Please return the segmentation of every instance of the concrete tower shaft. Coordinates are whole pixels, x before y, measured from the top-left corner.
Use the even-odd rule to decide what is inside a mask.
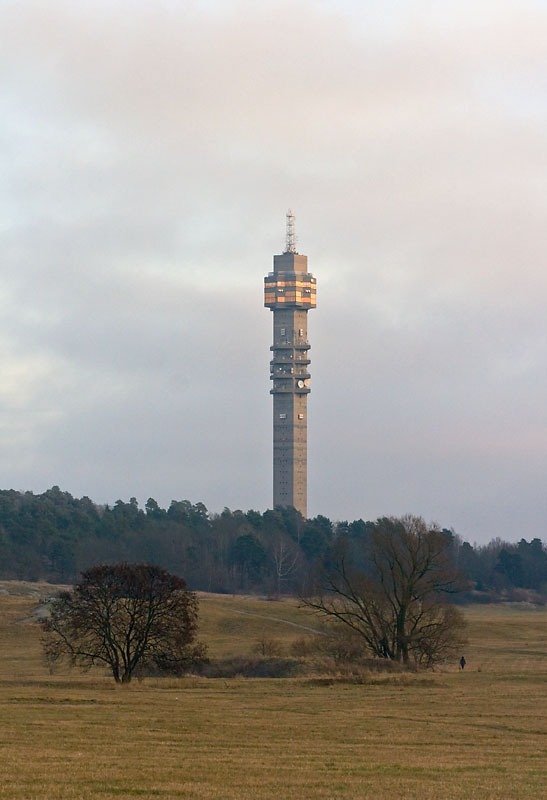
[[[303,516],[307,516],[307,396],[310,392],[309,354],[310,346],[307,335],[307,311],[316,306],[316,279],[308,272],[307,257],[288,250],[281,255],[274,256],[274,270],[265,279],[265,306],[273,310],[273,333],[272,358],[270,365],[271,392],[273,398],[273,507],[295,507]]]

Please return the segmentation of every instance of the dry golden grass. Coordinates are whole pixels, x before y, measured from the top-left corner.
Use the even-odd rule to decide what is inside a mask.
[[[0,797],[12,800],[63,800],[153,797],[219,800],[281,800],[295,795],[300,800],[346,800],[350,798],[401,798],[411,800],[544,798],[547,784],[547,610],[490,607],[467,609],[471,641],[465,652],[469,667],[462,674],[454,667],[432,674],[376,676],[363,685],[313,679],[259,680],[153,679],[121,688],[100,672],[49,675],[41,661],[38,634],[31,615],[37,599],[19,591],[19,596],[0,596],[0,689],[1,719]],[[247,652],[260,635],[289,641],[302,635],[301,629],[272,619],[314,627],[316,620],[290,602],[271,603],[248,599],[209,596],[202,599],[202,637],[208,641],[214,657]]]
[[[307,609],[299,608],[295,601],[287,600],[277,601],[259,600],[249,596],[232,596],[200,594],[200,638],[208,642],[211,657],[222,657],[248,654],[253,643],[263,638],[279,640],[287,649],[292,641],[318,629],[320,623],[319,618]]]

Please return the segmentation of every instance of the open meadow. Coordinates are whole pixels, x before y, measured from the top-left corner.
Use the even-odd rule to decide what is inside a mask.
[[[246,798],[315,800],[359,798],[426,800],[541,798],[547,796],[547,610],[521,606],[477,606],[464,609],[469,623],[466,671],[458,671],[456,663],[436,672],[416,674],[371,674],[358,684],[340,678],[315,676],[282,679],[216,678],[149,679],[119,687],[102,669],[86,674],[65,671],[50,675],[42,660],[35,614],[39,595],[52,587],[0,582],[0,685],[1,721],[0,798],[16,800],[74,800],[92,798],[176,798],[226,800]],[[291,602],[271,602],[231,596],[203,596],[200,608],[200,638],[208,643],[212,658],[249,654],[256,642],[274,638],[287,648],[291,641],[306,634],[302,627],[317,627],[317,619]]]

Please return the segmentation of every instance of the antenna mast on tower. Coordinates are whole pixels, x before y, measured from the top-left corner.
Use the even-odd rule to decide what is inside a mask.
[[[294,215],[289,208],[286,215],[287,220],[286,225],[286,246],[285,253],[296,253],[295,219]]]

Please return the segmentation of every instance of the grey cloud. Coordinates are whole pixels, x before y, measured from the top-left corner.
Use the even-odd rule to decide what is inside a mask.
[[[353,4],[330,2],[185,4],[184,15],[176,3],[112,3],[85,8],[73,3],[12,2],[2,11],[10,32],[0,63],[7,88],[2,97],[3,254],[0,315],[3,337],[0,365],[10,380],[1,396],[4,444],[1,485],[41,490],[54,483],[104,502],[123,496],[202,499],[209,507],[267,507],[270,501],[269,313],[262,308],[261,282],[283,240],[283,215],[287,205],[296,208],[299,243],[319,281],[319,308],[310,315],[313,387],[310,403],[310,511],[338,518],[415,511],[477,539],[542,535],[546,509],[542,481],[547,462],[543,412],[547,404],[545,299],[545,136],[544,95],[546,11],[535,3],[483,2],[472,4]]]

